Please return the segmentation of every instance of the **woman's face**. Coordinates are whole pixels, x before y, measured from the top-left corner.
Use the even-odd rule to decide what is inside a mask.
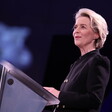
[[[80,48],[82,48],[87,47],[85,48],[91,47],[95,47],[94,42],[95,42],[95,38],[96,39],[99,37],[98,34],[93,31],[90,25],[91,25],[90,19],[87,17],[81,17],[83,16],[79,17],[76,19],[76,22],[74,26],[73,36],[74,38],[74,44]]]

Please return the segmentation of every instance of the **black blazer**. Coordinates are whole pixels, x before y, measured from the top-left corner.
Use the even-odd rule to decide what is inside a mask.
[[[94,50],[80,57],[71,67],[70,71],[68,75],[62,84],[60,90],[61,91],[59,95],[60,104],[57,107],[56,112],[100,112],[101,105],[104,97],[106,87],[108,83],[110,74],[110,62],[108,58],[103,56],[99,53],[99,50]]]

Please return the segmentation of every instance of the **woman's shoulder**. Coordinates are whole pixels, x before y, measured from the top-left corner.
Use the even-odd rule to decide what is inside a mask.
[[[101,54],[97,54],[97,56],[96,54],[94,58],[97,60],[102,61],[110,61],[108,57]]]
[[[100,54],[97,54],[93,56],[91,60],[92,62],[102,64],[106,64],[110,65],[110,61],[108,57]]]

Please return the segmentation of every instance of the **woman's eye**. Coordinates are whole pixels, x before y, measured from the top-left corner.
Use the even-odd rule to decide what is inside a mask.
[[[81,26],[81,28],[87,28],[85,26]]]
[[[76,27],[78,26],[74,26],[74,29],[78,28]]]

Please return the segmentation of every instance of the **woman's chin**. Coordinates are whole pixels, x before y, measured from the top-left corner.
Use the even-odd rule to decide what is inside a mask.
[[[82,45],[78,42],[75,42],[75,45],[78,47]]]

